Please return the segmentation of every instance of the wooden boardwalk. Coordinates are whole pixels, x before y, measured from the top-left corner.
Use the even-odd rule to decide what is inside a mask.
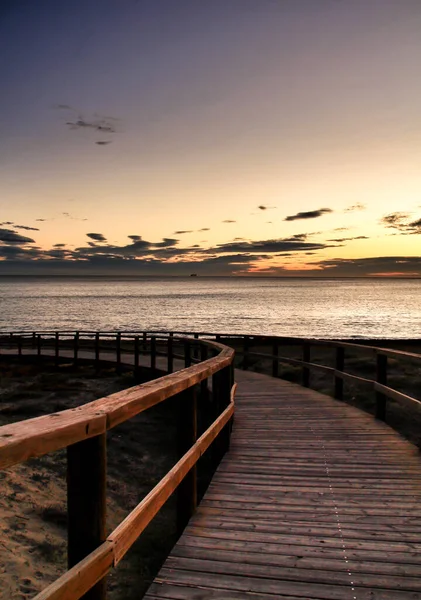
[[[355,408],[294,384],[255,373],[236,371],[238,386],[234,427],[230,450],[222,462],[201,504],[146,595],[147,599],[225,600],[245,598],[252,600],[274,598],[293,600],[303,599],[380,600],[421,599],[421,461],[417,449],[387,426]]]

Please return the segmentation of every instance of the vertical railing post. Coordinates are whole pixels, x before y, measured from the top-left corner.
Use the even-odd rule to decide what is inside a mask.
[[[335,362],[335,370],[338,372],[343,372],[344,370],[345,352],[343,347],[336,347]],[[343,400],[343,379],[335,373],[334,382],[334,398],[339,400]]]
[[[310,369],[305,365],[303,365],[302,372],[302,384],[305,388],[310,386]],[[310,362],[310,344],[306,343],[303,344],[302,360],[307,363]]]
[[[214,374],[212,378],[212,390],[214,409],[214,420],[222,413],[229,404],[232,383],[231,380],[231,365],[229,365]],[[215,464],[215,468],[220,463],[225,453],[229,448],[231,424],[227,423],[216,439],[213,445],[213,455]]]
[[[22,355],[22,336],[19,334],[17,342],[18,350],[18,355],[21,359]]]
[[[139,374],[139,336],[136,336],[134,340],[134,374],[135,378],[137,378]]]
[[[156,369],[156,338],[155,336],[151,336],[150,343],[151,350],[150,351],[150,357],[151,363],[150,361],[150,366],[152,373],[154,373]]]
[[[96,371],[99,372],[100,354],[100,336],[99,332],[96,332],[95,337],[95,363]]]
[[[143,332],[143,353],[146,354],[147,354],[147,332]]]
[[[194,342],[194,346],[193,355],[195,359],[198,359],[199,357],[199,345],[197,340],[199,339],[199,335],[198,333],[194,333],[194,338],[196,341]]]
[[[376,377],[376,381],[383,385],[387,385],[387,370],[388,366],[387,355],[377,354]],[[386,406],[387,398],[384,394],[380,392],[376,392],[376,404],[375,417],[382,421],[386,421]]]
[[[274,339],[272,347],[272,356],[273,354],[272,363],[272,376],[274,377],[278,377],[279,362],[278,360],[279,350],[278,341]]]
[[[58,368],[59,366],[59,332],[55,332],[55,367]]]
[[[187,368],[191,366],[191,345],[190,343],[187,339],[184,343],[184,364],[185,368]]]
[[[79,340],[79,332],[75,332],[74,336],[74,340],[73,355],[74,353],[73,362],[75,367],[77,366],[78,360]]]
[[[173,370],[173,337],[171,334],[167,339],[167,372],[172,374]]]
[[[248,336],[244,336],[243,345],[243,370],[248,370],[249,362],[249,355],[248,357],[249,349],[249,340]]]
[[[37,337],[37,356],[40,357],[41,357],[41,338],[42,338],[41,334],[38,334]]]
[[[233,372],[230,365],[229,365],[220,371],[221,375],[221,383],[220,392],[221,396],[220,401],[220,407],[222,413],[230,404],[231,390],[233,383]],[[220,433],[222,457],[229,449],[230,445],[231,423],[227,423]]]
[[[121,372],[121,334],[119,331],[116,335],[116,371],[119,375]]]
[[[200,382],[200,397],[202,406],[206,407],[208,406],[209,396],[208,381],[209,380],[205,379]],[[200,358],[202,362],[208,360],[208,347],[203,342],[200,348]]]
[[[178,407],[178,425],[177,429],[178,435],[178,452],[180,459],[197,440],[197,401],[194,387],[190,387],[177,396]],[[180,484],[177,491],[177,528],[178,534],[181,534],[197,507],[197,466],[195,464]]]
[[[36,337],[37,337],[35,332],[33,332],[32,335],[32,348],[35,348],[36,346]]]
[[[68,567],[71,568],[99,546],[106,538],[106,433],[82,441],[67,447],[67,492],[68,514]],[[106,579],[105,577],[83,596],[83,600],[106,600]]]

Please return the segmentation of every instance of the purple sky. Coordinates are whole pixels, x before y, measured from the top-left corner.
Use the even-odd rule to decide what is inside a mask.
[[[421,275],[421,4],[419,0],[108,0],[99,1],[5,0],[0,5],[0,182],[0,273],[66,273],[189,274],[354,275],[387,274]]]

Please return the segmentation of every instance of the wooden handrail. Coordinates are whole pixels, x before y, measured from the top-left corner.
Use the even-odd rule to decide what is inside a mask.
[[[99,539],[94,548],[88,550],[66,573],[37,596],[36,600],[78,599],[94,586],[99,586],[110,569],[117,564],[180,483],[190,493],[195,490],[196,480],[191,475],[199,458],[214,440],[219,443],[218,457],[228,448],[230,427],[233,418],[235,388],[232,378],[234,351],[222,343],[244,344],[236,352],[243,357],[243,369],[251,368],[251,358],[271,361],[272,375],[278,376],[279,365],[283,363],[301,367],[304,387],[310,385],[312,371],[319,370],[333,376],[335,398],[343,399],[344,382],[349,381],[370,386],[376,396],[376,417],[385,421],[387,397],[408,404],[421,405],[421,401],[390,387],[387,382],[388,358],[421,363],[421,354],[344,341],[246,335],[248,336],[183,332],[193,336],[186,340],[176,336],[174,332],[64,332],[16,332],[0,333],[0,341],[6,346],[15,345],[19,358],[24,357],[27,340],[40,357],[45,354],[59,363],[61,347],[73,353],[74,362],[80,361],[82,352],[93,345],[95,365],[99,365],[102,351],[115,353],[115,364],[119,368],[128,352],[133,353],[135,373],[139,366],[139,355],[149,353],[151,357],[150,367],[154,371],[157,366],[156,357],[166,356],[169,374],[149,382],[92,402],[81,407],[1,427],[0,432],[0,469],[64,447],[76,448],[92,439],[105,440],[106,431],[170,397],[188,393],[199,383],[204,399],[209,392],[206,382],[209,377],[213,378],[212,392],[216,395],[215,405],[220,413],[203,435],[196,441],[194,422],[190,430],[191,444],[173,468],[144,499],[107,538]],[[345,354],[352,350],[367,354],[376,360],[376,378],[372,379],[345,372]],[[324,347],[335,349],[334,367],[314,362],[311,358],[312,347]],[[302,353],[302,359],[279,355],[281,345],[300,346]],[[172,373],[175,360],[184,361],[185,368]],[[195,402],[191,396],[182,405],[194,411]],[[271,352],[253,351],[253,346],[266,346],[271,347]],[[92,598],[103,599],[101,586]],[[184,347],[184,354],[178,349]]]
[[[78,600],[96,583],[108,573],[111,568],[119,563],[129,549],[191,469],[231,419],[234,413],[234,398],[235,390],[233,386],[230,404],[212,425],[205,432],[190,449],[108,537],[102,545],[36,596],[34,600]]]
[[[76,408],[7,425],[0,427],[0,468],[6,468],[32,457],[37,457],[100,434],[110,429],[174,395],[201,382],[220,370],[230,365],[233,359],[234,350],[212,342],[213,347],[220,350],[219,356],[144,384],[124,390]]]
[[[228,448],[230,431],[229,423],[233,418],[235,386],[231,380],[231,367],[234,357],[234,350],[215,341],[179,338],[174,336],[158,337],[143,335],[143,345],[150,344],[151,371],[155,373],[157,356],[168,355],[168,364],[172,371],[174,357],[173,346],[184,346],[184,368],[159,378],[86,404],[80,407],[0,427],[0,468],[10,467],[32,457],[38,457],[67,446],[68,468],[68,571],[35,598],[76,600],[89,592],[90,600],[104,600],[106,592],[105,577],[111,567],[116,565],[175,490],[179,488],[178,521],[184,525],[189,519],[196,505],[197,481],[195,473],[196,463],[212,442],[218,443],[218,457]],[[182,455],[177,463],[158,484],[109,536],[105,539],[106,479],[106,431],[151,407],[177,395],[180,417],[192,427],[179,427],[179,439],[184,435]],[[219,381],[212,392],[221,411],[212,424],[197,441],[196,436],[197,420],[194,387],[199,384],[203,392],[209,377]],[[37,353],[41,358],[43,352],[58,364],[60,359],[60,333],[48,334],[41,332],[24,336],[37,343]],[[113,336],[116,342],[114,363],[118,372],[122,366],[125,352],[132,351],[134,358],[134,372],[139,366],[139,335],[134,336],[132,347],[128,351],[124,346],[125,337],[119,332]],[[80,352],[83,348],[83,333],[75,332],[65,343],[65,349],[72,352],[75,366],[81,359]],[[100,334],[89,335],[93,344],[93,361],[97,368],[100,360]],[[11,334],[6,340],[17,344],[19,360],[23,355],[22,336]],[[167,343],[167,353],[157,350],[157,341]],[[191,344],[202,347],[199,360],[197,350],[191,356]]]

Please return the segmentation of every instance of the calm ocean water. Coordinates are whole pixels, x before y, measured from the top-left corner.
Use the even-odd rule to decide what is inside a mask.
[[[316,337],[410,338],[421,337],[421,280],[335,279],[328,280],[290,279],[168,278],[144,278],[136,280],[94,279],[5,279],[0,279],[0,330],[74,329],[85,330],[181,330]]]

